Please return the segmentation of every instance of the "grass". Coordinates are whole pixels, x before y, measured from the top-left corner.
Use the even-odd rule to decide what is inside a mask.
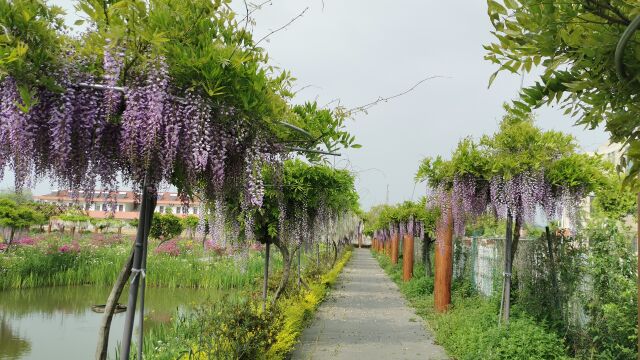
[[[260,302],[250,297],[232,301],[221,301],[208,305],[197,312],[179,319],[171,325],[155,329],[145,340],[145,358],[156,360],[183,359],[285,359],[293,349],[305,327],[312,318],[315,311],[324,298],[351,256],[351,249],[347,249],[333,268],[311,269],[307,270],[319,275],[306,277],[310,281],[308,290],[297,290],[293,285],[287,297],[282,298],[273,306],[268,307],[266,311],[262,311]],[[315,261],[308,264],[312,268]],[[275,278],[281,274],[274,274]]]
[[[39,242],[37,246],[22,246],[14,248],[10,253],[0,255],[0,290],[30,288],[50,286],[92,285],[111,287],[130,251],[130,244],[125,240],[101,246],[92,245],[90,235],[85,235],[76,240],[77,246],[74,251],[60,252],[59,247],[72,242],[70,238],[46,238]],[[155,287],[181,287],[223,290],[240,289],[252,286],[255,281],[262,276],[264,260],[262,253],[251,250],[244,260],[237,260],[232,257],[207,254],[193,246],[189,251],[185,240],[185,250],[176,256],[149,251],[147,263],[147,285]],[[273,254],[272,261],[273,267],[277,269],[282,263],[279,254]],[[151,243],[149,248],[154,250],[155,244]]]
[[[568,359],[566,348],[561,338],[541,324],[537,323],[524,312],[514,310],[509,327],[498,325],[499,300],[492,298],[487,298],[476,294],[466,282],[454,282],[452,297],[453,302],[449,312],[442,314],[436,313],[433,308],[433,279],[425,276],[423,267],[419,265],[415,267],[414,276],[409,282],[402,282],[402,264],[392,265],[388,256],[373,252],[374,256],[391,279],[400,287],[401,291],[419,316],[426,320],[435,335],[436,342],[443,346],[451,357],[459,360],[486,359],[491,360],[504,359],[525,360]]]
[[[296,286],[296,260],[293,261],[289,290],[276,304],[262,311],[260,299],[261,280],[264,268],[264,252],[251,251],[239,260],[240,252],[230,256],[221,256],[211,252],[204,252],[199,246],[186,240],[179,242],[180,251],[178,256],[152,250],[158,245],[151,243],[147,263],[147,285],[158,287],[185,287],[232,291],[223,293],[213,301],[181,316],[167,325],[154,328],[144,340],[145,358],[158,360],[182,358],[189,359],[284,359],[293,349],[304,328],[351,256],[351,249],[347,249],[333,268],[327,269],[333,255],[323,248],[320,267],[316,263],[315,252],[308,252],[302,257],[303,275],[310,287],[307,291]],[[84,234],[73,239],[58,235],[41,235],[27,245],[16,246],[8,253],[0,254],[0,290],[33,288],[37,287],[82,285],[111,286],[131,250],[131,239],[99,236],[96,242],[96,234]],[[282,260],[279,252],[274,252],[271,259],[270,290],[272,295],[282,275]]]

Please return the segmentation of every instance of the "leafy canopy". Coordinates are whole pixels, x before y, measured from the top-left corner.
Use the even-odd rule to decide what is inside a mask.
[[[635,33],[625,48],[622,62],[625,69],[622,80],[617,74],[614,56],[618,41],[630,21],[638,12],[638,3],[620,0],[604,1],[579,0],[570,2],[557,0],[546,1],[530,0],[488,0],[488,14],[494,28],[495,42],[484,46],[488,53],[485,58],[500,67],[491,78],[490,83],[499,72],[530,72],[535,68],[541,68],[542,74],[535,84],[521,91],[520,99],[514,102],[514,109],[521,113],[528,113],[533,108],[552,103],[558,103],[580,124],[593,128],[603,123],[613,142],[630,143],[630,149],[625,160],[632,160],[634,165],[628,169],[631,176],[640,173],[640,106],[636,100],[640,90],[640,82],[633,75],[640,71],[640,49],[637,44],[639,34]]]
[[[365,233],[371,235],[378,230],[385,230],[394,225],[402,223],[406,223],[411,220],[421,223],[426,232],[434,232],[436,219],[439,215],[439,209],[433,208],[426,209],[426,197],[422,197],[420,201],[416,202],[408,201],[395,205],[388,205],[384,204],[373,208],[365,215]]]
[[[281,175],[274,169],[265,169],[265,181],[267,185],[263,207],[257,211],[256,224],[258,237],[261,241],[278,237],[278,226],[282,209],[288,217],[297,216],[307,216],[312,220],[322,211],[327,211],[333,214],[339,214],[359,211],[358,195],[355,189],[353,174],[346,170],[335,169],[327,165],[306,163],[298,159],[285,161]]]
[[[32,225],[38,224],[43,222],[43,216],[27,206],[18,204],[14,201],[7,199],[0,199],[0,227],[15,229],[20,229],[27,228]]]

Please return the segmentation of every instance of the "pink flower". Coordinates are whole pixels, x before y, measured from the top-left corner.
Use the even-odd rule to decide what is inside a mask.
[[[69,244],[65,244],[61,246],[58,249],[59,252],[66,253],[71,251],[71,246]]]
[[[176,256],[180,255],[180,249],[177,243],[177,240],[173,240],[163,243],[155,249],[155,253],[160,254],[164,254],[172,256]]]
[[[210,250],[216,253],[216,254],[221,255],[225,252],[225,248],[219,244],[215,242],[211,241],[207,241],[205,244],[205,248],[206,250]]]
[[[8,245],[4,243],[0,243],[0,251],[2,251],[7,250],[5,249],[9,246]]]
[[[65,244],[59,247],[58,250],[59,252],[64,253],[69,253],[73,252],[77,253],[80,252],[80,247],[78,242],[76,241],[75,241],[70,244]]]
[[[25,237],[15,241],[16,246],[17,245],[26,246],[31,246],[36,245],[36,239],[29,237]]]

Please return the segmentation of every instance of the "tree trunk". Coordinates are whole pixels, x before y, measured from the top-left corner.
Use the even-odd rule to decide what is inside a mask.
[[[451,207],[449,207],[448,212],[443,216],[447,216],[447,221],[439,220],[436,230],[437,234],[435,254],[435,274],[434,297],[434,304],[437,312],[446,312],[451,304],[451,286],[453,270],[453,217]]]
[[[128,278],[129,278],[131,269],[133,262],[134,251],[135,247],[132,247],[128,259],[123,266],[113,287],[108,297],[98,334],[98,343],[96,349],[96,359],[103,360],[107,360],[108,350],[108,343],[111,323],[116,304],[121,295]]]
[[[508,210],[507,215],[506,233],[504,251],[504,265],[503,284],[501,314],[502,320],[506,326],[509,324],[510,312],[511,278],[512,259],[511,257],[512,253],[513,223],[513,217],[510,210]]]
[[[263,280],[263,311],[267,310],[266,309],[266,306],[268,290],[268,279],[269,273],[270,251],[270,241],[267,241],[265,249],[265,264]]]
[[[11,227],[13,228],[10,228],[10,233],[9,238],[8,240],[6,249],[4,251],[5,253],[9,253],[11,245],[12,245],[15,232],[15,228]]]
[[[514,230],[512,236],[513,237],[511,253],[511,267],[513,264],[513,259],[515,259],[516,254],[519,242],[521,229],[522,225],[522,220],[520,216],[517,216],[515,219],[514,226]],[[510,271],[508,272],[511,272],[511,268]]]
[[[330,268],[333,268],[335,265],[337,261],[338,251],[338,247],[335,241],[332,240],[332,245],[334,250],[334,254],[332,264]]]
[[[428,236],[430,235],[425,235],[425,237],[423,240],[422,253],[423,251],[423,262],[425,269],[425,275],[428,277],[433,277],[433,273],[431,261],[430,256],[430,249],[432,241],[432,239]]]
[[[286,288],[288,284],[290,274],[291,260],[291,255],[295,254],[290,254],[288,249],[286,245],[281,243],[280,240],[274,241],[274,243],[281,253],[283,260],[283,272],[282,277],[271,304],[274,304],[276,302]]]
[[[557,311],[560,311],[559,304],[559,297],[558,299],[559,291],[557,277],[556,266],[554,256],[553,246],[550,231],[549,226],[545,226],[545,234],[547,245],[548,256],[550,269],[550,273],[553,290],[554,294],[555,294],[554,299],[554,305]]]
[[[320,244],[318,241],[316,248],[317,252],[316,250],[317,258],[316,256],[317,260],[317,266],[319,269],[320,265]]]

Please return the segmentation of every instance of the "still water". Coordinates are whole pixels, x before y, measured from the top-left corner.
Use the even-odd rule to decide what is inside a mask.
[[[85,359],[94,359],[98,328],[103,314],[94,313],[89,307],[94,304],[104,304],[111,288],[87,286],[74,286],[72,287],[53,287],[32,289],[0,291],[0,360]],[[168,322],[179,312],[184,312],[206,301],[209,296],[205,290],[185,289],[147,288],[145,299],[145,332],[154,326]],[[109,345],[111,358],[114,357],[116,347],[121,339],[125,313],[114,314],[111,328]],[[120,303],[126,303],[127,295],[126,290],[120,299]]]

